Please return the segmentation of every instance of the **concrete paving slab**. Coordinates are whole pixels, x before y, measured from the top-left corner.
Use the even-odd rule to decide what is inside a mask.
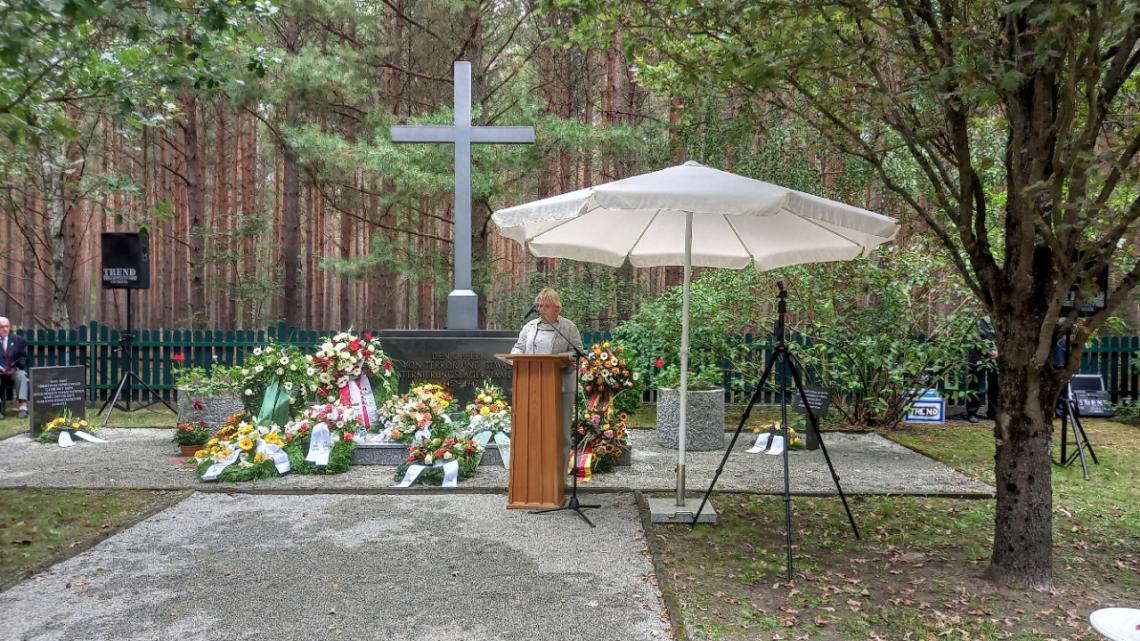
[[[670,632],[633,495],[620,493],[597,497],[603,508],[590,511],[597,528],[592,530],[570,513],[541,516],[506,510],[502,495],[235,495],[199,493],[0,594],[0,610],[7,614],[0,639],[71,641],[105,639],[128,641],[163,640],[272,639],[286,641],[326,638],[394,640],[652,640],[669,638]]]
[[[39,444],[22,434],[0,441],[0,486],[202,488],[189,468],[180,467],[170,440],[173,430],[107,428],[99,432],[109,444],[81,444],[68,449]],[[846,494],[992,495],[993,488],[889,440],[873,434],[825,433],[825,442]],[[654,492],[676,491],[676,451],[658,446],[653,430],[632,430],[633,458],[631,467],[617,467],[611,472],[595,474],[581,489],[637,489]],[[738,441],[717,484],[717,489],[769,493],[783,492],[782,457],[747,453],[752,441],[748,433]],[[230,486],[254,490],[374,490],[394,486],[394,466],[356,466],[343,474],[331,476],[288,476]],[[789,454],[792,492],[834,494],[835,487],[821,451],[794,451]],[[686,484],[690,493],[702,492],[708,487],[724,451],[686,453]],[[475,477],[463,483],[463,487],[502,490],[507,487],[508,472],[500,467],[482,466]]]

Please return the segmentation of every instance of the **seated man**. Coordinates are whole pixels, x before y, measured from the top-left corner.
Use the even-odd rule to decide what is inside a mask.
[[[0,317],[0,376],[13,384],[19,400],[19,416],[23,418],[27,417],[28,382],[27,371],[27,343],[23,337],[11,333],[11,325],[8,318]]]

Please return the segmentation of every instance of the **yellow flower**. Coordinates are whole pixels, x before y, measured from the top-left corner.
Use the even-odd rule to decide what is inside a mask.
[[[248,451],[252,449],[254,445],[254,443],[252,439],[248,437],[244,437],[239,440],[238,445],[243,451]]]
[[[209,453],[205,450],[199,450],[194,453],[194,458],[200,458],[198,459],[205,458],[208,454]]]
[[[283,446],[283,442],[282,442],[278,433],[276,432],[271,432],[264,437],[264,441],[269,444]]]
[[[260,452],[259,452],[255,454],[253,461],[255,463],[260,463],[265,460],[265,459],[264,455]]]
[[[440,402],[441,407],[443,408],[447,408],[449,405],[450,404],[449,401],[445,400],[444,400]]]
[[[219,439],[215,437],[216,438],[212,438],[207,442],[207,446],[214,446],[218,444],[219,440]]]
[[[480,409],[480,414],[484,416],[486,416],[490,414],[490,408],[486,406],[485,406]]]
[[[247,423],[244,423],[239,427],[238,432],[240,434],[246,434],[253,431],[253,426]]]

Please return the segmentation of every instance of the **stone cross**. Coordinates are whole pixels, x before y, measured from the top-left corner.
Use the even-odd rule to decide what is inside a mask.
[[[535,141],[534,128],[521,126],[472,126],[471,65],[466,61],[455,61],[454,66],[454,126],[391,126],[391,138],[394,143],[454,143],[454,206],[455,218],[454,241],[454,288],[448,296],[447,329],[476,329],[478,325],[478,298],[472,287],[471,226],[471,143],[498,143],[529,144]]]

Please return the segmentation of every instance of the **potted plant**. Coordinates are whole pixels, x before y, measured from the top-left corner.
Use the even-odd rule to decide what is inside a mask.
[[[724,447],[725,423],[725,404],[721,370],[708,363],[698,363],[689,370],[686,423],[686,449],[696,451],[718,450]],[[675,364],[666,365],[659,358],[656,363],[658,371],[653,381],[658,390],[656,421],[658,443],[664,447],[675,448],[679,447],[680,403],[680,367]]]
[[[239,368],[215,365],[210,370],[202,367],[176,368],[175,383],[177,390],[178,421],[190,423],[206,422],[211,430],[215,430],[223,424],[228,417],[244,409],[241,395],[243,378]]]
[[[180,454],[184,457],[191,457],[207,443],[211,437],[211,432],[208,424],[203,420],[196,423],[182,422],[177,423],[173,439],[180,449]]]

